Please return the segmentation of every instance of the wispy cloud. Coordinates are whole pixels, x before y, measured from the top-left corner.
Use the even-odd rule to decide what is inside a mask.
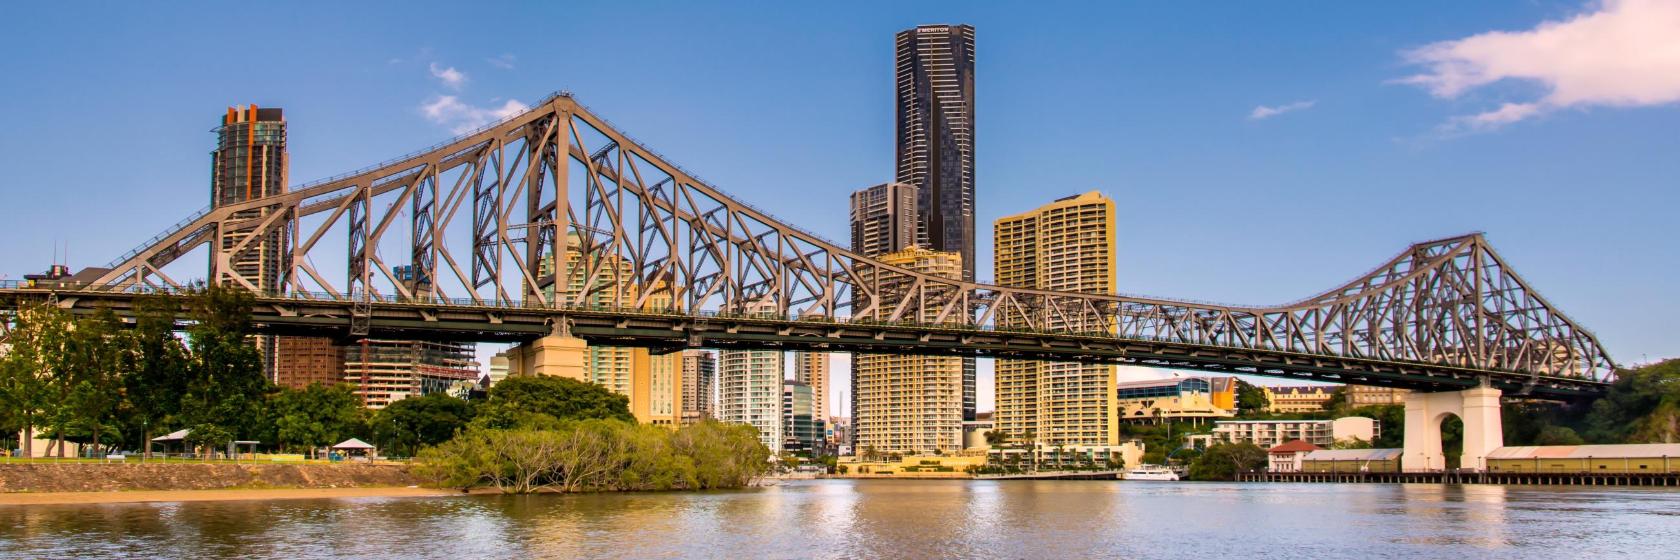
[[[1592,5],[1593,9],[1563,21],[1548,21],[1523,32],[1490,31],[1465,38],[1434,43],[1401,54],[1409,63],[1425,67],[1422,72],[1395,81],[1421,87],[1437,98],[1454,99],[1471,90],[1508,79],[1538,82],[1547,90],[1539,99],[1527,102],[1509,102],[1481,113],[1454,117],[1441,127],[1448,132],[1488,130],[1564,108],[1654,106],[1680,102],[1680,2],[1669,0],[1603,0]]]
[[[1267,106],[1261,105],[1254,108],[1249,115],[1249,120],[1262,120],[1286,113],[1291,112],[1308,109],[1312,107],[1316,104],[1316,100],[1304,100],[1277,106]]]
[[[424,117],[435,124],[448,127],[454,134],[463,134],[493,122],[528,110],[529,106],[515,99],[506,100],[499,106],[480,107],[461,101],[458,97],[449,95],[439,95],[421,105],[419,109]]]
[[[467,76],[453,67],[440,67],[436,62],[428,64],[431,75],[445,85],[456,90],[460,90],[467,80]]]
[[[512,70],[515,68],[516,56],[510,53],[505,53],[496,57],[486,59],[487,63],[494,67],[506,70]]]

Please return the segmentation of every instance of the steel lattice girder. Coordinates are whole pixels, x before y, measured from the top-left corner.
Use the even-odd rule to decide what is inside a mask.
[[[116,264],[94,284],[99,290],[179,289],[161,270],[170,262],[218,238],[239,234],[247,242],[281,230],[288,233],[285,291],[328,299],[430,302],[505,308],[598,309],[698,314],[711,312],[851,323],[909,323],[1044,333],[1076,333],[1204,347],[1433,365],[1543,377],[1609,381],[1615,366],[1594,336],[1558,311],[1512,271],[1479,233],[1419,243],[1353,282],[1291,304],[1265,307],[1231,306],[1139,297],[1008,288],[930,276],[865,258],[729,196],[643,146],[562,92],[521,114],[423,151],[357,172],[295,188],[286,194],[214,208],[168,232]],[[335,285],[310,263],[319,240],[335,227],[348,230],[347,281]],[[404,209],[408,211],[409,266],[423,284],[402,281],[376,249]],[[470,229],[469,273],[462,269],[447,240],[452,227]],[[224,265],[210,275],[234,285],[254,286]],[[221,254],[211,261],[226,264],[233,255]],[[472,218],[454,220],[464,206]]]

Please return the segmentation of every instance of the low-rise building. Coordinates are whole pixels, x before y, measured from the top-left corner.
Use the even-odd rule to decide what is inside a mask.
[[[1120,422],[1143,423],[1158,423],[1172,421],[1187,421],[1197,422],[1219,418],[1228,418],[1234,416],[1234,411],[1213,405],[1212,385],[1208,379],[1200,377],[1184,377],[1116,383],[1116,417]]]
[[[1306,441],[1297,439],[1273,447],[1268,450],[1268,472],[1301,472],[1304,457],[1311,452],[1319,450],[1322,448]]]
[[[987,451],[989,464],[1022,467],[1031,465],[1040,470],[1054,470],[1065,467],[1098,466],[1109,465],[1119,468],[1129,469],[1141,466],[1146,445],[1138,441],[1129,441],[1117,446],[1058,446],[1050,447],[1038,446],[1029,450],[1016,447],[1006,448],[992,448]]]
[[[1389,387],[1354,385],[1347,385],[1344,390],[1346,402],[1352,407],[1390,405],[1404,405],[1404,396],[1410,392],[1409,390]]]
[[[1402,449],[1323,449],[1309,452],[1302,457],[1300,472],[1317,473],[1399,472]]]
[[[1211,436],[1211,442],[1219,443],[1251,442],[1266,449],[1297,439],[1322,447],[1329,447],[1340,441],[1356,439],[1367,442],[1374,441],[1380,433],[1380,427],[1377,421],[1370,418],[1353,416],[1329,420],[1261,420],[1217,421]]]
[[[1501,447],[1488,454],[1486,464],[1489,472],[1520,473],[1680,473],[1680,444],[1623,444],[1618,445],[1532,446]]]
[[[1264,391],[1268,399],[1268,411],[1275,414],[1289,414],[1312,413],[1324,411],[1324,406],[1334,393],[1335,386],[1286,386],[1282,387],[1265,387]]]

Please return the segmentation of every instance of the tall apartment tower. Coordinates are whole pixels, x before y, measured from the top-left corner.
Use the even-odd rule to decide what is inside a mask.
[[[674,427],[680,424],[683,407],[682,356],[676,353],[656,354],[645,348],[619,347],[592,344],[583,349],[581,380],[597,384],[629,398],[631,412],[638,422]],[[570,304],[611,305],[617,279],[633,277],[632,263],[615,255],[591,254],[595,262],[585,264],[579,251],[568,251],[565,256],[567,286],[557,297],[549,287],[551,297]],[[669,291],[660,291],[648,296],[648,309],[665,309],[673,298]],[[538,264],[539,274],[545,274],[553,268],[554,258],[546,255]],[[569,233],[568,247],[578,247],[582,243],[575,233]],[[588,270],[601,271],[592,283],[588,278]],[[635,297],[635,289],[626,289],[627,297]]]
[[[718,355],[719,369],[718,376],[719,390],[718,417],[721,422],[748,424],[757,429],[760,441],[775,454],[782,453],[784,436],[783,423],[783,353],[779,351],[739,350],[721,350]]]
[[[974,208],[974,106],[975,30],[969,25],[922,25],[896,34],[897,181],[918,187],[919,244],[931,250],[959,253],[963,260],[963,280],[974,280],[975,239]]]
[[[975,91],[975,29],[968,25],[922,25],[896,34],[896,180],[917,187],[918,245],[931,250],[958,253],[962,260],[964,281],[975,280]],[[975,360],[967,357],[963,361],[963,419],[974,420],[976,408]]]
[[[288,167],[286,122],[281,108],[260,108],[253,104],[243,108],[229,107],[217,130],[217,148],[212,153],[211,206],[215,208],[286,192]],[[212,254],[210,269],[216,284],[239,284],[229,272],[242,276],[261,292],[279,292],[287,248],[285,231],[275,230],[253,244],[252,248],[237,255],[226,269],[219,268]],[[234,214],[233,219],[253,219],[266,217],[271,209],[251,209]],[[228,234],[221,238],[222,249],[227,251],[245,240],[245,234]]]
[[[853,358],[852,378],[854,390],[852,428],[854,453],[871,448],[878,452],[922,455],[955,452],[963,450],[962,426],[964,419],[964,361],[961,357],[857,354]],[[954,252],[942,252],[913,247],[877,257],[880,262],[955,280],[963,274],[961,256]],[[894,285],[884,282],[880,289],[890,296],[911,288],[905,280]],[[914,320],[932,321],[937,310],[925,310],[928,315]]]
[[[1001,218],[995,223],[995,280],[1000,286],[1072,292],[1112,294],[1116,289],[1114,252],[1116,211],[1113,201],[1095,191],[1064,198],[1029,212]],[[995,428],[1018,439],[1029,431],[1034,433],[1040,446],[1101,446],[1118,444],[1118,429],[1114,412],[1116,366],[999,359],[996,364],[996,399]],[[999,326],[1022,325],[1025,319],[1016,311],[1001,311],[997,319]],[[1072,328],[1052,320],[1048,328]]]
[[[715,418],[715,401],[716,361],[713,353],[705,350],[684,350],[681,355],[682,365],[681,373],[682,377],[682,409],[681,422],[686,425],[710,418]]]
[[[830,371],[829,354],[824,352],[794,352],[794,379],[809,386],[813,394],[815,414],[819,426],[827,421],[829,409],[828,403]]]
[[[856,191],[851,195],[850,208],[852,250],[866,256],[875,256],[898,251],[917,245],[917,188],[910,184],[894,182],[879,185]]]

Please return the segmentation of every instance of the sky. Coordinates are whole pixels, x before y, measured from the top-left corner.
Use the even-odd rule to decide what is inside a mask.
[[[294,183],[338,174],[428,146],[562,89],[716,187],[831,239],[845,239],[847,194],[893,178],[893,33],[918,24],[963,22],[977,27],[976,146],[977,228],[1068,194],[1100,190],[1118,203],[1118,281],[1124,293],[1243,304],[1279,304],[1333,287],[1381,263],[1413,242],[1478,231],[1547,299],[1596,333],[1617,361],[1628,365],[1680,354],[1680,236],[1674,227],[1680,200],[1680,1],[1520,1],[1341,3],[1128,3],[856,2],[780,6],[766,3],[300,3],[229,6],[193,3],[34,3],[9,6],[0,33],[0,219],[0,273],[9,279],[43,270],[67,245],[71,267],[99,266],[207,204],[213,129],[228,105],[252,103],[286,109]],[[990,238],[981,234],[979,276],[990,277]]]

